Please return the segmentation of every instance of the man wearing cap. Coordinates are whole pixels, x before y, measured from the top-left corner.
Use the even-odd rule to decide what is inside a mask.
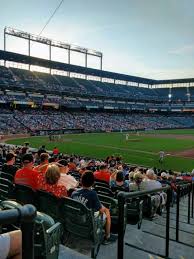
[[[39,173],[35,170],[33,170],[33,165],[34,163],[32,154],[25,154],[22,158],[23,168],[18,170],[16,173],[15,178],[14,180],[16,184],[26,185],[29,186],[34,189],[37,189],[37,178]]]
[[[15,154],[10,152],[10,154],[9,152],[6,156],[6,163],[2,166],[2,170],[1,171],[9,175],[10,175],[10,176],[9,180],[13,180],[17,170],[19,169],[14,165],[15,163],[15,159],[16,155]]]

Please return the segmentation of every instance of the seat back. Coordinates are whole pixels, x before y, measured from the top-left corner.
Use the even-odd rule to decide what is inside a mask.
[[[107,181],[99,180],[95,179],[94,186],[100,186],[110,188],[109,183],[105,182]]]
[[[111,232],[114,233],[118,233],[119,226],[118,223],[118,216],[119,212],[118,205],[118,200],[115,199],[111,197],[104,195],[98,194],[99,199],[102,204],[107,208],[110,210],[111,222]],[[124,211],[124,232],[126,228],[127,218],[127,213],[126,206],[125,204]]]
[[[0,178],[6,179],[12,182],[13,184],[14,179],[13,175],[3,172],[0,172]]]
[[[94,234],[96,230],[95,227],[93,212],[90,210],[83,204],[76,200],[74,200],[70,198],[62,198],[61,200],[60,213],[64,221],[64,227],[66,231],[67,231],[83,238],[90,239],[94,240]]]
[[[60,218],[59,209],[60,203],[60,199],[55,196],[52,194],[42,190],[38,190],[37,193],[38,206],[38,210],[45,213],[54,219],[54,220],[61,221]]]
[[[7,179],[1,178],[0,179],[0,200],[8,200],[6,199],[12,198],[13,194],[13,191],[14,187],[13,183]]]
[[[99,199],[102,204],[107,208],[110,210],[111,217],[113,215],[117,215],[118,217],[118,200],[115,199],[111,197],[105,195],[99,194],[98,195]]]
[[[34,239],[34,250],[35,258],[50,259],[57,259],[59,254],[59,248],[60,240],[62,233],[61,229],[62,230],[60,222],[55,224],[55,221],[48,215],[44,213],[38,212],[35,220]]]
[[[94,188],[97,193],[103,195],[108,196],[114,198],[114,194],[110,189],[109,187],[100,186],[96,185]]]
[[[16,200],[16,201],[22,204],[32,204],[36,206],[37,206],[37,198],[36,200],[37,195],[35,191],[30,187],[25,185],[17,184],[16,183],[14,192]]]

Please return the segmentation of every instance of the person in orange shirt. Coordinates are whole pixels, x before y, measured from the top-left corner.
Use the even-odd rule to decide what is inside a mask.
[[[37,189],[37,178],[39,173],[35,170],[33,170],[33,165],[34,163],[32,154],[25,154],[22,158],[22,160],[23,168],[18,170],[17,171],[15,175],[14,180],[15,184],[18,184],[25,185],[29,186],[34,189]]]
[[[59,153],[59,149],[56,147],[54,147],[53,151],[53,155],[58,155]]]
[[[108,170],[107,165],[103,164],[105,165],[101,165],[99,169],[99,171],[95,171],[94,174],[94,178],[97,180],[101,180],[106,182],[109,183],[110,179],[110,172]]]

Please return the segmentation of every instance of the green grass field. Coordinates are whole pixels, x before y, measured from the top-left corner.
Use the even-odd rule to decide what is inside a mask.
[[[158,152],[163,149],[166,153],[176,151],[180,151],[194,148],[194,139],[180,139],[165,137],[165,134],[182,135],[194,135],[194,130],[167,130],[165,131],[157,131],[157,134],[164,134],[161,136],[153,136],[154,132],[149,132],[142,136],[130,135],[129,141],[125,141],[125,133],[101,133],[79,134],[72,134],[64,135],[63,139],[59,142],[49,142],[48,137],[35,137],[10,140],[6,143],[21,145],[25,142],[29,142],[31,147],[39,148],[41,144],[45,144],[48,150],[52,150],[56,145],[60,150],[61,152],[71,154],[76,154],[88,156],[95,158],[104,158],[109,155],[116,154],[122,156],[124,161],[129,163],[147,166],[177,170],[177,171],[186,170],[191,171],[194,167],[194,160],[190,158],[177,157],[168,155],[165,158],[163,165],[161,167],[158,161]]]

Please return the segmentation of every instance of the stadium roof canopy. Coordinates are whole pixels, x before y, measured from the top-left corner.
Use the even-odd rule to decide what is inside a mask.
[[[139,77],[133,76],[117,73],[107,71],[79,66],[60,62],[52,61],[46,59],[38,58],[26,55],[0,50],[0,60],[3,60],[32,65],[39,66],[52,69],[60,70],[70,72],[99,77],[125,81],[134,82],[145,84],[151,84],[149,85],[156,83],[156,81],[155,80]]]
[[[2,50],[0,50],[0,60],[2,60],[20,63],[27,64],[44,67],[46,68],[60,70],[75,73],[94,76],[104,78],[108,78],[116,80],[121,80],[130,82],[134,82],[142,84],[154,85],[161,84],[166,84],[187,83],[194,82],[194,78],[175,79],[161,80],[157,80],[140,77],[139,77],[128,75],[112,72],[102,70],[75,65],[44,59],[16,53]]]

